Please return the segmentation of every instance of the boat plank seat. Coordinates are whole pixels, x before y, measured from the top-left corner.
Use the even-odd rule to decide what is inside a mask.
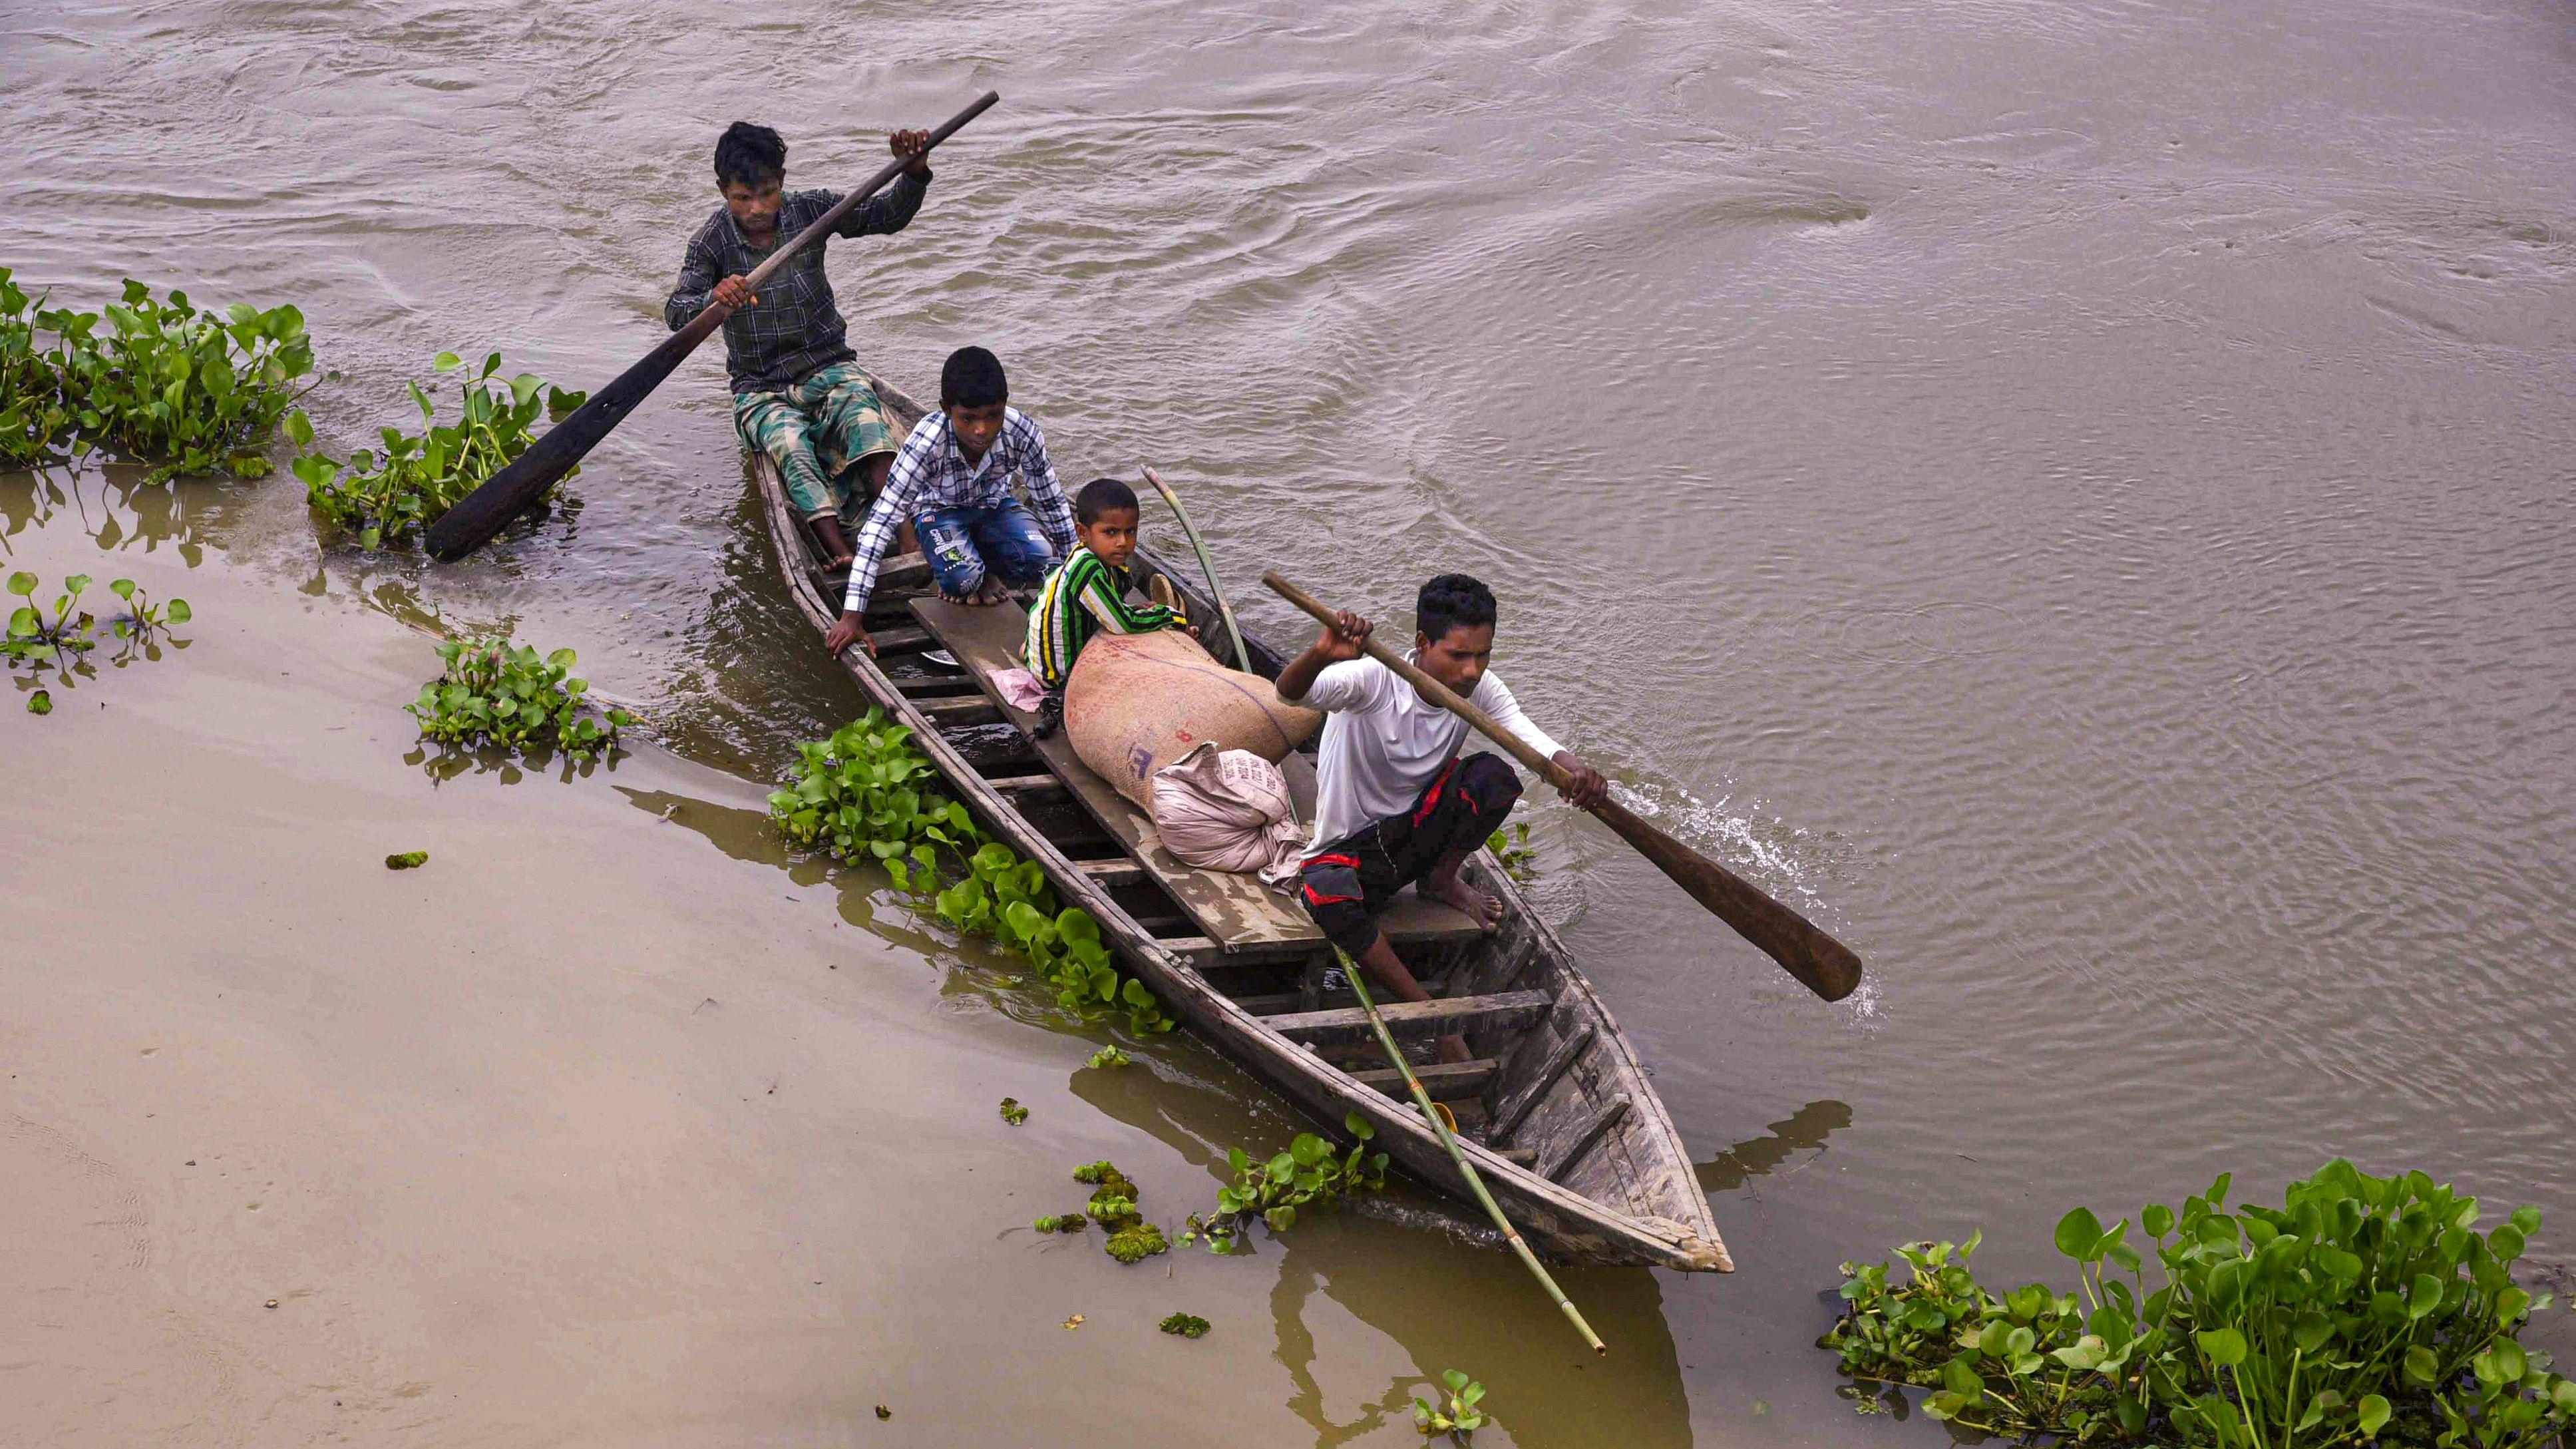
[[[1399,1037],[1420,1037],[1496,1029],[1514,1029],[1533,1023],[1553,1007],[1552,998],[1544,991],[1515,991],[1492,995],[1438,998],[1417,1002],[1389,1002],[1378,1010],[1390,1032]],[[1366,1010],[1355,1007],[1265,1016],[1265,1025],[1291,1040],[1319,1043],[1362,1041],[1373,1035]]]
[[[1442,1063],[1416,1066],[1413,1071],[1430,1096],[1436,1101],[1453,1101],[1479,1097],[1500,1066],[1494,1059],[1478,1059],[1462,1063]],[[1352,1076],[1362,1084],[1395,1097],[1409,1099],[1409,1092],[1400,1073],[1390,1067],[1352,1072]]]
[[[1302,909],[1252,875],[1203,870],[1183,864],[1162,847],[1153,820],[1082,763],[1062,731],[1031,745],[1052,773],[1194,921],[1202,934],[1225,954],[1292,948],[1291,955],[1327,950],[1322,935]],[[1026,611],[1014,604],[969,607],[926,596],[914,599],[911,608],[926,630],[974,676],[1000,715],[1025,730],[1035,716],[1005,704],[991,682],[992,674],[1019,666],[1018,651],[1026,635]],[[1446,945],[1473,942],[1483,934],[1470,918],[1450,906],[1406,892],[1380,918],[1381,929],[1398,945]],[[1286,767],[1294,788],[1301,765],[1311,802],[1312,763],[1292,754]]]

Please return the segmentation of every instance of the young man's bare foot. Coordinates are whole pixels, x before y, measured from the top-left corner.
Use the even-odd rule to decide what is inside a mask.
[[[1441,1036],[1436,1045],[1436,1055],[1443,1064],[1462,1064],[1474,1060],[1472,1051],[1463,1035],[1454,1035]]]
[[[989,606],[1001,603],[1007,596],[1007,588],[998,577],[988,573],[969,602],[979,606]]]
[[[1424,896],[1449,904],[1467,915],[1485,930],[1492,931],[1502,915],[1502,903],[1496,898],[1469,887],[1460,875],[1453,872],[1444,881],[1437,876],[1424,880],[1419,889]]]

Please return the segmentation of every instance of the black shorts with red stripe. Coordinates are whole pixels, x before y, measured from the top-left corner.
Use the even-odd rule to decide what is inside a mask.
[[[1446,855],[1479,847],[1503,822],[1523,789],[1515,772],[1496,755],[1481,753],[1451,760],[1408,810],[1379,820],[1320,849],[1301,866],[1300,899],[1325,936],[1356,959],[1379,937],[1376,921],[1398,891],[1427,877]]]

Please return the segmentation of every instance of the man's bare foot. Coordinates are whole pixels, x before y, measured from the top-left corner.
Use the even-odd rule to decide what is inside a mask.
[[[1441,1036],[1436,1045],[1436,1054],[1443,1064],[1462,1064],[1474,1060],[1472,1051],[1463,1035],[1454,1035]]]
[[[1001,603],[1007,596],[1007,589],[999,578],[988,573],[969,602],[979,606],[989,606]]]
[[[1445,882],[1437,879],[1424,880],[1420,888],[1422,895],[1451,905],[1474,920],[1483,930],[1491,931],[1502,915],[1502,903],[1496,898],[1469,887],[1460,876],[1453,874]]]

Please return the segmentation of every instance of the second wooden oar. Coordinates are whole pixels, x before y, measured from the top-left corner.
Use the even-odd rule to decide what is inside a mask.
[[[515,460],[442,515],[426,532],[426,549],[435,559],[452,562],[476,550],[534,504],[645,399],[733,310],[712,301],[703,311],[548,431]],[[771,254],[744,280],[755,293],[794,255],[830,233],[852,209],[889,183],[913,159],[901,158],[890,163]],[[925,154],[999,100],[998,92],[989,92],[930,133]]]
[[[1229,602],[1224,595],[1212,557],[1176,494],[1151,465],[1141,465],[1144,477],[1161,496],[1180,523],[1200,562],[1211,593],[1233,645],[1240,670],[1253,673],[1254,667]]]
[[[1848,947],[1734,873],[1695,852],[1610,799],[1590,811],[1676,883],[1824,1000],[1837,1001],[1853,992],[1862,977],[1862,962]],[[1409,682],[1421,696],[1458,714],[1550,784],[1564,788],[1568,772],[1505,729],[1491,717],[1373,637],[1365,644],[1368,654]],[[1263,574],[1264,584],[1329,627],[1337,620],[1334,612],[1274,571]]]
[[[1420,1113],[1429,1121],[1471,1191],[1542,1288],[1595,1352],[1606,1356],[1608,1348],[1540,1262],[1491,1195],[1471,1161],[1465,1156],[1442,1110],[1436,1106],[1386,1026],[1362,978],[1362,969],[1337,944],[1333,950],[1385,1053],[1407,1085]]]

